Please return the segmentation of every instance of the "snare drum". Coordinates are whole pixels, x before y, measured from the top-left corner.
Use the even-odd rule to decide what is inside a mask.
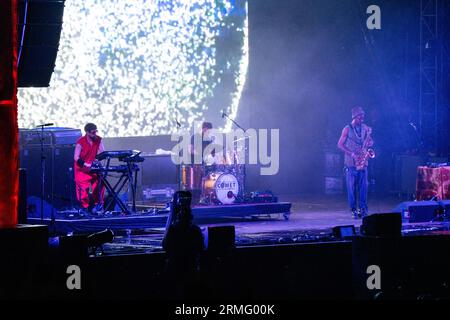
[[[235,202],[240,190],[239,183],[237,179],[234,175],[230,173],[216,172],[212,172],[206,176],[203,180],[202,187],[202,202],[208,203],[231,204]]]

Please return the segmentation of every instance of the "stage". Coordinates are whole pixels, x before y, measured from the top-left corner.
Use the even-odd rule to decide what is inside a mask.
[[[304,299],[450,299],[450,287],[450,107],[450,26],[450,0],[353,1],[331,0],[118,1],[0,0],[0,101],[4,131],[0,207],[0,299],[66,299],[76,301],[95,299],[176,299],[188,303],[192,283],[201,299],[234,300],[274,301]],[[355,219],[359,207],[369,215]]]
[[[217,206],[202,206],[193,208],[194,222],[200,226],[205,235],[208,227],[225,226],[234,226],[236,234],[236,245],[240,247],[260,245],[271,245],[295,243],[312,243],[329,242],[339,240],[332,235],[332,227],[353,225],[358,233],[362,220],[352,218],[347,206],[344,195],[286,195],[280,197],[282,202],[265,204]],[[160,213],[106,218],[65,220],[55,219],[54,229],[60,234],[75,233],[90,233],[110,228],[115,232],[115,238],[113,243],[104,245],[104,255],[111,255],[162,252],[161,244],[168,212],[160,209]],[[450,234],[450,223],[441,221],[419,223],[403,223],[403,235]],[[369,214],[391,212],[404,200],[396,196],[377,197],[371,196],[370,201]],[[41,224],[41,219],[29,219],[31,223]],[[44,223],[51,226],[51,221],[45,218]]]
[[[56,234],[63,235],[77,233],[90,233],[100,231],[108,228],[114,231],[119,232],[124,231],[128,233],[138,230],[164,228],[168,217],[169,208],[154,208],[146,207],[148,208],[132,214],[123,214],[117,213],[98,216],[88,216],[78,217],[73,212],[62,214],[56,212],[54,221],[50,218],[41,219],[36,217],[27,219],[29,224],[43,224],[48,225],[51,231]],[[232,221],[236,219],[240,220],[244,219],[270,218],[274,216],[285,220],[289,219],[291,211],[291,203],[287,202],[276,202],[272,203],[250,203],[226,205],[200,206],[193,206],[192,211],[195,218],[198,223],[207,223],[214,222],[224,219]]]
[[[285,205],[291,209],[287,220],[282,213],[251,215],[233,215],[219,214],[224,209],[216,206],[216,216],[213,208],[204,207],[209,213],[194,208],[195,222],[200,226],[206,241],[211,227],[233,226],[235,230],[235,248],[219,252],[208,248],[201,254],[200,295],[203,299],[216,300],[238,299],[287,301],[301,299],[372,299],[375,293],[365,288],[367,277],[366,269],[368,265],[379,265],[383,272],[384,297],[415,297],[432,291],[437,297],[448,297],[448,290],[441,283],[446,283],[449,258],[446,248],[450,242],[450,224],[447,220],[421,223],[403,223],[402,237],[382,237],[358,236],[362,219],[353,219],[347,207],[345,194],[333,196],[319,195],[282,195],[278,197],[281,202],[273,206]],[[46,248],[56,273],[48,282],[48,296],[63,299],[85,298],[106,299],[159,299],[171,296],[164,273],[167,256],[161,245],[165,230],[167,214],[155,215],[150,228],[142,224],[149,214],[140,221],[138,217],[131,218],[125,230],[119,222],[124,223],[123,217],[116,217],[116,221],[109,220],[109,227],[113,227],[115,235],[113,242],[79,257],[76,248],[83,250],[83,244],[74,237],[56,242],[54,237],[50,236],[51,244],[59,243],[59,247]],[[376,197],[372,194],[369,198],[369,214],[390,212],[405,200],[394,196]],[[85,284],[83,291],[66,291],[66,267],[73,264],[82,265]],[[355,225],[356,236],[350,239],[342,239],[333,235],[333,226]],[[30,246],[36,241],[28,241],[22,242]],[[78,221],[81,230],[85,222]],[[12,252],[23,252],[15,248]],[[89,235],[92,231],[81,232]]]

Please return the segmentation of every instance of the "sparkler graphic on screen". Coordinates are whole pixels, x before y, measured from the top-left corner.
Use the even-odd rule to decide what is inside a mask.
[[[176,120],[186,129],[208,116],[210,121],[217,121],[219,127],[223,122],[220,118],[220,110],[224,109],[234,118],[237,112],[239,101],[245,81],[248,63],[248,28],[247,5],[246,0],[140,0],[132,1],[110,0],[92,0],[88,1],[66,0],[62,34],[54,73],[49,88],[33,88],[19,89],[19,125],[27,129],[45,121],[53,121],[59,126],[82,128],[86,121],[96,122],[105,137],[138,136],[174,133],[177,129]]]

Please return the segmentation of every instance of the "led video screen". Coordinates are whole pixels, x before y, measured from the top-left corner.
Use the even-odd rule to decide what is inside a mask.
[[[236,116],[242,91],[245,83],[248,64],[248,21],[246,0],[137,0],[133,1],[111,0],[66,0],[62,32],[55,69],[49,88],[23,88],[19,90],[19,127],[30,128],[43,123],[51,122],[62,127],[82,128],[87,121],[96,123],[104,137],[144,136],[174,133],[181,129],[191,128],[196,121],[209,120],[217,127],[226,129],[227,125],[220,115],[223,109],[232,119]]]

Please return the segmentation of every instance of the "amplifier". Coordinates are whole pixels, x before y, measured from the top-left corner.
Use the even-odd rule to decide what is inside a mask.
[[[59,210],[66,208],[71,208],[77,203],[76,199],[75,186],[73,175],[73,158],[75,145],[66,145],[54,146],[46,145],[43,149],[43,156],[45,157],[44,180],[44,201],[49,205],[44,207],[44,216],[49,218],[50,214],[49,207]],[[39,204],[42,192],[41,161],[41,148],[37,145],[28,145],[21,148],[19,154],[20,168],[26,169],[27,173],[27,184],[26,188],[28,212],[29,216],[40,216],[40,206],[35,204]]]
[[[82,136],[81,130],[79,129],[68,128],[60,127],[45,127],[44,130],[38,129],[19,129],[19,144],[22,148],[28,146],[41,146],[41,139],[43,139],[43,144],[47,146],[66,145],[70,145],[75,144],[78,139]]]
[[[34,129],[19,129],[19,143],[20,147],[33,146],[40,146],[41,144],[41,138],[43,141],[43,145],[46,146],[50,146],[53,144],[52,139],[53,141],[52,136],[50,132],[46,131],[42,132],[40,130]]]

